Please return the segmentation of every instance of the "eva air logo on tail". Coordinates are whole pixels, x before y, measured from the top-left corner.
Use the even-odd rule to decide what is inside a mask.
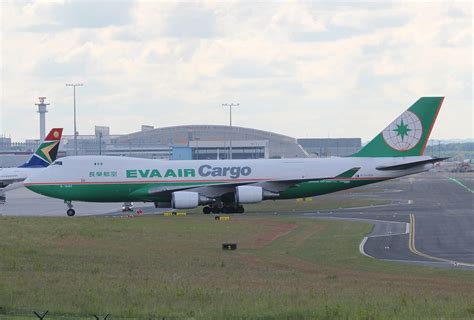
[[[404,151],[409,150],[413,148],[417,145],[421,138],[423,130],[421,121],[416,114],[410,111],[406,111],[394,121],[382,132],[385,142],[392,148],[399,151]]]

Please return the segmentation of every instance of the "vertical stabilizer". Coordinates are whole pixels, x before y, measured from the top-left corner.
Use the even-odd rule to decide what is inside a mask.
[[[351,157],[392,157],[419,156],[423,154],[432,129],[442,104],[444,97],[422,97],[417,101],[407,110],[398,117],[373,139],[358,152]]]
[[[52,162],[56,160],[57,155],[62,134],[63,128],[53,128],[46,137],[34,154],[30,158],[27,162],[19,167],[25,168],[44,167],[49,166]]]

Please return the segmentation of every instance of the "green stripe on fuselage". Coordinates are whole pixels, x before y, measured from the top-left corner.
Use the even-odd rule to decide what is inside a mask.
[[[202,186],[208,184],[216,184],[215,181],[190,183],[188,182],[178,183],[150,183],[144,182],[140,183],[114,184],[91,184],[87,183],[63,185],[46,184],[40,185],[31,185],[27,186],[30,190],[46,196],[67,200],[76,201],[99,202],[129,202],[133,201],[138,202],[166,202],[170,201],[170,194],[149,195],[148,190],[163,187],[185,187]],[[304,182],[289,188],[281,193],[279,199],[287,199],[316,196],[361,186],[381,181],[373,179],[342,179],[340,180],[321,180]]]
[[[31,190],[40,194],[51,197],[61,199],[68,200],[92,202],[116,202],[139,201],[155,201],[162,202],[170,201],[170,196],[161,194],[159,195],[149,195],[148,190],[163,187],[184,187],[203,186],[207,184],[216,184],[216,182],[198,182],[192,183],[188,182],[176,183],[155,183],[141,182],[139,183],[108,183],[104,184],[92,183],[62,184],[60,185],[54,184],[32,185],[26,186]]]

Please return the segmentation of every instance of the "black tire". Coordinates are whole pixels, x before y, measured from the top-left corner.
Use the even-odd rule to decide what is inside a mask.
[[[237,209],[237,213],[242,214],[246,211],[245,210],[243,206],[239,206]]]
[[[73,209],[68,209],[66,213],[67,213],[68,216],[74,216],[75,214],[75,210]]]
[[[211,213],[218,214],[221,212],[221,209],[218,207],[212,207],[211,211],[213,212]]]
[[[203,213],[206,214],[210,214],[211,212],[211,208],[207,206],[203,207]]]

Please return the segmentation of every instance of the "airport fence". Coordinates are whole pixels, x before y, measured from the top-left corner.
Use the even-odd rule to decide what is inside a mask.
[[[134,317],[118,316],[114,316],[110,314],[75,314],[59,313],[51,312],[48,310],[44,311],[34,310],[14,310],[4,311],[0,306],[0,320],[7,319],[15,320],[16,319],[28,319],[51,320],[56,319],[63,320],[84,320],[88,319],[95,320],[111,320],[115,319],[126,320],[136,319],[157,320],[168,320],[169,318],[162,316],[154,316],[152,315],[144,317]]]

